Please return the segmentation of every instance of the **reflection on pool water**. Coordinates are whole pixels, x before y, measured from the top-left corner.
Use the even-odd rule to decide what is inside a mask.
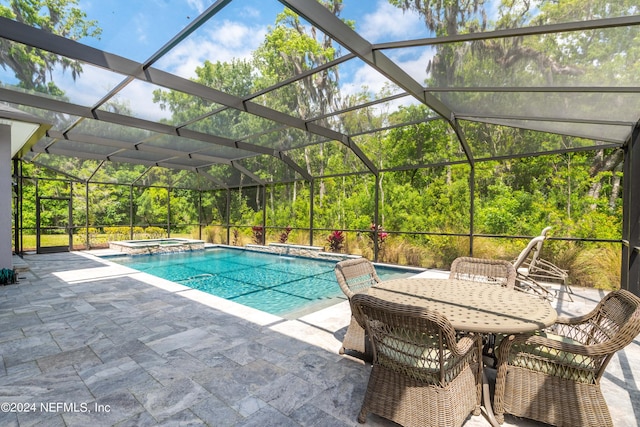
[[[217,248],[200,251],[142,256],[117,257],[109,260],[147,273],[251,307],[286,318],[293,318],[329,306],[346,299],[337,282],[334,271],[336,261],[329,261],[298,257],[282,256],[240,249],[224,248]],[[376,271],[382,280],[414,275],[417,271],[383,266],[377,266]]]

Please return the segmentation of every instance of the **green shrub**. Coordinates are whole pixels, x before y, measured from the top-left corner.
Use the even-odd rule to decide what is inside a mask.
[[[82,228],[76,229],[75,233],[74,242],[77,241],[81,242],[85,247],[90,247],[90,243],[96,240],[96,237],[101,233],[99,229],[92,227],[87,228]],[[87,232],[88,234],[89,241],[87,241]]]
[[[144,228],[140,226],[135,226],[137,227],[133,227],[133,238],[136,239],[141,239],[146,237],[145,234],[145,230]]]
[[[619,289],[621,281],[621,267],[622,259],[619,249],[611,247],[597,247],[585,249],[579,252],[575,258],[575,260],[569,271],[570,284],[577,286],[598,288],[596,289],[612,290]]]
[[[226,239],[226,232],[224,228],[220,226],[208,226],[202,229],[202,238],[205,242],[210,243],[224,243]]]
[[[156,239],[161,238],[165,236],[165,231],[164,229],[159,227],[149,226],[150,227],[146,227],[144,231],[148,238],[152,239]]]
[[[104,231],[107,235],[107,239],[113,241],[124,240],[128,240],[130,235],[130,228],[126,226],[113,226],[111,227],[104,227]]]

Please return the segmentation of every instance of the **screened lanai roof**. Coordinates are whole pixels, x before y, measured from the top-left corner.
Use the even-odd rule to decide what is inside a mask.
[[[358,172],[372,172],[586,149],[620,147],[627,142],[640,117],[640,8],[636,1],[583,3],[474,1],[428,9],[429,1],[344,0],[340,2],[245,0],[183,2],[92,2],[79,1],[77,5],[103,34],[78,38],[69,30],[66,38],[52,33],[42,21],[34,23],[17,12],[0,18],[0,102],[38,116],[53,125],[42,139],[20,155],[22,159],[82,180],[131,184],[146,175],[165,185],[212,189],[285,182]],[[388,158],[379,142],[390,132],[419,126],[444,126],[451,143],[436,152],[425,150],[423,157]],[[507,128],[523,129],[522,144],[499,144],[494,140]],[[325,149],[344,153],[344,162],[335,165],[312,160]],[[26,59],[29,77],[20,76],[11,65]],[[57,90],[42,90],[53,81]],[[38,57],[31,48],[49,53]],[[10,7],[10,1],[0,0],[0,6]],[[433,142],[420,133],[425,145]]]

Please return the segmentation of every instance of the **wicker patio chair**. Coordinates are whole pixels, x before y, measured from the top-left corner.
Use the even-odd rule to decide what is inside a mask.
[[[513,265],[507,261],[501,260],[488,259],[468,257],[459,257],[454,260],[451,266],[450,274],[449,278],[473,281],[488,282],[494,282],[509,288],[514,288],[516,279],[516,271]]]
[[[510,262],[503,260],[488,259],[469,257],[459,257],[454,260],[451,266],[450,274],[449,278],[489,283],[494,283],[513,289],[516,281],[516,271],[514,266]],[[495,346],[503,337],[503,335],[488,334],[483,337],[482,355],[486,364],[492,367],[496,365],[497,361],[495,354]]]
[[[439,313],[419,307],[390,302],[365,294],[357,294],[351,300],[352,311],[360,322],[365,325],[372,342],[374,358],[366,393],[357,421],[364,424],[370,412],[405,426],[460,426],[471,413],[480,414],[482,371],[477,356],[481,341],[478,335],[466,335],[457,340],[455,331],[447,319]]]
[[[539,235],[545,238],[538,242],[536,250],[536,255],[529,267],[528,276],[538,282],[543,282],[560,283],[560,288],[558,295],[563,294],[567,295],[568,299],[573,302],[572,296],[574,293],[569,284],[569,275],[567,270],[562,269],[551,262],[546,260],[541,257],[542,246],[547,237],[548,232],[551,230],[551,227],[545,227]]]
[[[640,332],[640,298],[624,289],[608,293],[589,314],[572,318],[559,318],[555,324],[535,335],[523,336],[512,336],[502,341],[497,350],[498,364],[494,402],[494,409],[498,422],[503,423],[505,413],[536,420],[558,426],[613,426],[611,417],[600,387],[600,380],[611,357],[631,342]]]
[[[553,294],[544,286],[538,282],[535,278],[531,276],[531,270],[536,263],[543,243],[546,236],[537,236],[532,239],[513,262],[513,265],[516,271],[516,289],[530,292],[549,300],[553,299]]]
[[[338,262],[335,268],[335,272],[338,283],[340,287],[350,301],[355,294],[365,292],[372,286],[380,281],[373,264],[365,258],[356,258]],[[352,351],[356,352],[367,361],[372,360],[372,350],[364,329],[352,315],[339,353],[343,354],[347,351]]]

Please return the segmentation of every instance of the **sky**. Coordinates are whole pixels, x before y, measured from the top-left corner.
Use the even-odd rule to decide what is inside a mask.
[[[196,0],[181,1],[175,0],[126,1],[79,0],[79,4],[87,12],[89,19],[96,19],[103,30],[102,39],[99,44],[90,43],[104,50],[142,61],[150,56],[160,45],[187,25],[208,7],[212,1]],[[206,24],[198,40],[198,51],[191,50],[191,55],[213,53],[221,62],[235,57],[248,56],[262,40],[269,26],[273,24],[276,14],[283,10],[283,4],[273,0],[234,0],[217,14],[212,25]],[[357,31],[372,43],[426,36],[421,18],[409,12],[405,13],[389,4],[386,0],[346,0],[341,17],[355,20]]]
[[[277,1],[253,0],[234,0],[210,21],[187,39],[182,42],[154,66],[187,78],[193,77],[197,66],[201,65],[205,60],[226,62],[234,58],[248,58],[262,41],[269,28],[274,23],[276,15],[283,10],[283,5]],[[103,40],[108,41],[102,49],[141,61],[148,59],[158,48],[209,6],[203,1],[190,1],[185,7],[175,7],[178,2],[167,0],[153,0],[153,7],[144,8],[134,1],[136,10],[126,14],[127,23],[123,26],[123,21],[112,17],[122,13],[110,11],[103,1],[93,0],[89,11],[100,17],[108,16],[108,20],[98,18],[104,30]],[[342,17],[355,20],[357,30],[372,43],[425,36],[423,22],[419,16],[404,13],[384,0],[373,2],[358,0],[346,0]],[[382,75],[365,66],[352,70],[342,65],[341,69],[342,93],[351,93],[366,87],[373,92],[378,92],[387,80]],[[425,77],[424,68],[425,58],[414,58],[407,61],[407,66],[415,69],[411,75]],[[147,98],[132,95],[127,96],[132,100]],[[123,28],[134,28],[135,32],[123,31]],[[129,33],[128,42],[122,40]],[[175,10],[181,10],[181,14],[176,15]],[[138,90],[144,90],[141,83]],[[147,13],[151,8],[152,14]]]
[[[146,61],[173,37],[210,6],[213,0],[165,0],[129,1],[78,0],[78,6],[86,12],[88,19],[94,19],[102,30],[100,39],[82,39],[81,43],[140,62]],[[197,66],[208,60],[213,62],[250,57],[251,53],[262,41],[277,14],[283,10],[283,5],[275,0],[233,0],[214,17],[152,66],[188,78],[194,77]],[[387,0],[344,0],[344,9],[340,17],[355,20],[357,31],[372,43],[426,37],[422,20],[416,14],[406,13],[388,4]],[[84,105],[94,105],[105,91],[116,86],[124,77],[86,65],[81,77],[75,81],[60,70],[54,72],[54,79],[63,89],[72,102]],[[375,93],[381,89],[387,79],[360,62],[360,66],[342,66],[340,72],[342,92],[351,93],[365,87]],[[151,102],[151,92],[157,87],[141,82],[137,82],[120,93],[121,99],[126,99],[133,109],[141,112],[142,118],[155,120],[169,115]],[[431,53],[425,49],[402,58],[409,74],[421,81],[427,76],[424,69]],[[0,69],[0,81],[10,83],[13,78],[10,71]],[[7,0],[0,0],[0,4],[6,4]]]

